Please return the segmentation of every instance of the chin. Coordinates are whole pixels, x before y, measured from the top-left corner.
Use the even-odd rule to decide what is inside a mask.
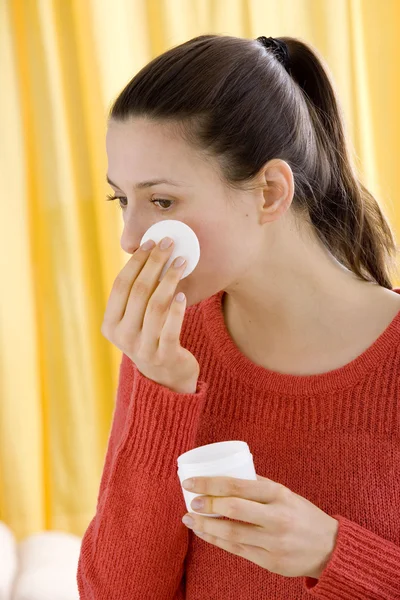
[[[185,293],[186,297],[186,308],[190,307],[203,301],[218,293],[221,289],[216,289],[216,287],[211,285],[201,286],[199,282],[188,281],[189,277],[181,281],[176,288],[175,295],[179,292]]]

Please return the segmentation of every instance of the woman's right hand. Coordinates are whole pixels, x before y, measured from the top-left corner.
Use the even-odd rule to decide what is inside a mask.
[[[175,301],[175,291],[187,262],[178,268],[174,268],[174,261],[166,272],[162,280],[158,282],[161,273],[173,250],[173,243],[167,250],[162,250],[159,244],[151,250],[138,249],[132,256],[115,279],[105,312],[101,329],[101,333],[131,359],[143,375],[159,384],[179,393],[195,393],[200,369],[199,364],[194,355],[180,345],[180,336],[186,305],[186,296],[182,302]]]

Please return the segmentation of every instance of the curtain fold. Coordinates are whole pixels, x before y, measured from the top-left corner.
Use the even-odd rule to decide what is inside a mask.
[[[400,199],[398,188],[400,121],[399,45],[400,2],[388,0],[378,6],[373,0],[102,0],[0,0],[0,131],[0,179],[3,191],[0,243],[1,284],[0,307],[0,519],[10,526],[19,540],[40,530],[54,529],[82,535],[93,517],[115,400],[121,354],[99,332],[113,281],[129,257],[121,249],[122,217],[115,204],[102,201],[109,189],[105,182],[107,164],[105,145],[106,121],[113,99],[141,67],[168,48],[205,32],[255,38],[259,36],[297,36],[319,49],[332,71],[364,183],[376,196],[400,238]]]

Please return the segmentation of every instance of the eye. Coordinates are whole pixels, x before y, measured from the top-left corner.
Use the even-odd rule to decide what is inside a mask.
[[[121,204],[122,200],[126,201],[127,199],[126,197],[122,197],[107,195],[105,200],[110,201],[119,200],[119,206],[122,210],[126,208],[128,206],[125,204]],[[165,212],[169,210],[174,203],[174,201],[165,199],[158,198],[150,201],[152,203],[162,202],[165,203],[165,202],[170,204],[171,206],[165,208],[161,207],[160,207],[164,213]]]
[[[120,200],[119,201],[119,208],[123,209],[126,208],[126,205],[122,205],[121,202],[121,200],[126,200],[126,197],[122,197],[114,196],[107,194],[106,199],[108,201]]]
[[[166,208],[160,207],[164,211],[166,211],[170,210],[170,209],[174,203],[174,201],[165,199],[158,198],[160,199],[155,199],[151,200],[151,203],[161,202],[165,203],[166,202],[172,205]]]

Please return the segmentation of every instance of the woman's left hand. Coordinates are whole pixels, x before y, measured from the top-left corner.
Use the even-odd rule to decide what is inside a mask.
[[[225,550],[249,560],[270,571],[288,577],[306,576],[318,579],[321,575],[330,558],[335,546],[339,522],[306,499],[281,484],[257,475],[257,481],[221,476],[191,478],[195,485],[190,492],[207,495],[201,498],[205,506],[191,509],[202,513],[219,514],[228,518],[246,522],[241,523],[189,513],[185,514],[195,519],[193,525],[187,525],[200,534],[201,539]]]

